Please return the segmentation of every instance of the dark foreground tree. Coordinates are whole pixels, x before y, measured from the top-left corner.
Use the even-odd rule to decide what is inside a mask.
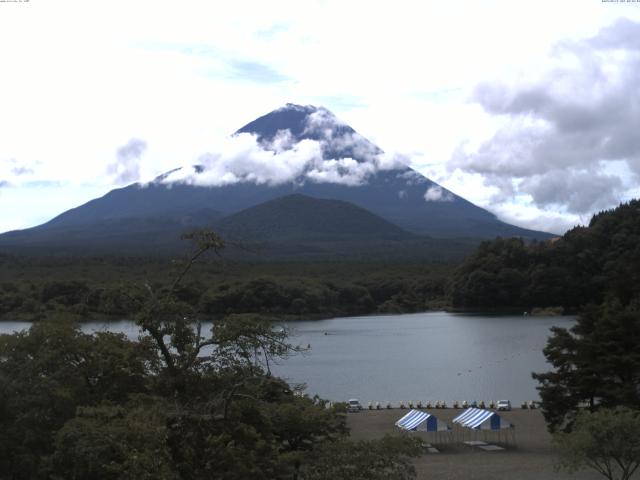
[[[573,473],[586,468],[594,469],[609,480],[628,480],[640,465],[640,412],[626,409],[601,409],[596,412],[583,411],[578,414],[571,433],[559,433],[553,436],[560,456],[558,467]]]
[[[93,405],[103,401],[122,402],[131,394],[143,393],[148,389],[149,376],[148,369],[155,361],[155,352],[144,342],[131,342],[122,335],[109,333],[90,335],[82,333],[77,327],[61,318],[34,324],[30,330],[0,337],[0,478],[25,479],[37,478],[45,469],[46,458],[52,453],[55,434],[69,420],[75,416],[77,407]]]
[[[382,440],[353,442],[344,441],[324,444],[313,453],[312,459],[301,469],[300,480],[409,480],[415,478],[415,470],[410,458],[418,456],[423,452],[420,440],[412,437],[398,437],[386,436]]]
[[[594,410],[600,407],[614,408],[620,406],[635,408],[640,404],[640,310],[635,302],[623,308],[616,300],[602,306],[587,308],[580,316],[575,326],[568,330],[563,328],[552,328],[552,334],[543,352],[554,370],[550,372],[533,374],[533,378],[538,380],[544,415],[550,430],[570,429],[580,408],[584,407]]]
[[[179,478],[172,467],[166,443],[167,432],[166,413],[171,406],[159,398],[139,396],[123,405],[117,405],[109,402],[93,407],[80,407],[74,418],[66,422],[56,435],[54,453],[52,457],[52,478],[81,480],[100,479],[127,480],[171,480]]]

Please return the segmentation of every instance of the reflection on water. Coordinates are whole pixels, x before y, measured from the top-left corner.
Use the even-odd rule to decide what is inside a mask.
[[[462,315],[439,312],[428,313],[342,318],[314,321],[292,322],[285,325],[291,330],[293,343],[312,347],[309,353],[293,357],[274,367],[274,372],[292,382],[308,384],[308,393],[334,400],[356,397],[364,401],[415,401],[494,400],[505,398],[517,403],[538,398],[531,372],[549,369],[542,354],[551,325],[570,327],[575,321],[573,317],[535,317]],[[138,338],[138,327],[130,321],[109,322],[91,322],[83,325],[83,331],[90,332],[107,330],[125,333],[130,339]],[[27,322],[2,322],[0,328],[2,334],[30,327]]]

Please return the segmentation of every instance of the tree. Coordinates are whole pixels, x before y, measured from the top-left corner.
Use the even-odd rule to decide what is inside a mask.
[[[575,326],[568,330],[563,328],[552,328],[552,334],[544,350],[545,356],[554,369],[550,372],[533,374],[533,378],[538,380],[544,415],[550,430],[570,429],[581,406],[586,404],[589,408],[626,406],[633,408],[640,404],[640,309],[634,304],[623,307],[615,300],[601,306],[587,308],[580,316]]]
[[[122,335],[107,333],[92,335],[83,334],[76,325],[60,317],[33,324],[30,330],[0,337],[0,450],[0,470],[15,479],[37,478],[46,468],[45,459],[54,451],[54,435],[69,420],[75,416],[77,407],[93,405],[105,400],[119,402],[134,393],[144,393],[149,385],[148,366],[155,362],[155,354],[147,348],[146,343],[131,342]]]
[[[80,407],[75,417],[67,422],[57,433],[55,441],[55,451],[52,457],[52,479],[95,480],[172,480],[179,478],[173,470],[165,440],[167,435],[166,412],[171,407],[157,397],[139,396],[122,405],[105,402],[94,407]]]
[[[270,403],[267,410],[274,434],[280,444],[283,451],[307,451],[312,449],[323,442],[341,439],[347,432],[345,415],[333,409],[324,408],[323,402],[318,398],[311,399],[305,396],[296,395],[284,401]]]
[[[587,468],[595,470],[609,480],[628,480],[640,465],[640,412],[627,409],[601,409],[596,412],[583,411],[578,414],[573,429],[570,433],[559,433],[554,436],[554,441],[557,446],[560,457],[559,468],[574,472]]]
[[[292,469],[299,457],[292,453],[313,448],[316,444],[343,436],[346,432],[344,418],[308,399],[295,396],[286,382],[272,378],[270,366],[275,359],[285,357],[302,350],[288,343],[286,330],[275,326],[268,318],[255,314],[233,314],[214,320],[210,333],[202,332],[199,312],[192,306],[180,301],[182,281],[198,259],[208,251],[218,254],[225,244],[214,233],[201,231],[187,236],[195,246],[186,261],[181,265],[169,288],[157,291],[147,285],[148,297],[141,307],[137,322],[159,351],[160,364],[155,390],[160,396],[173,399],[173,405],[167,415],[167,447],[173,467],[180,478],[210,478],[213,473],[218,478],[277,478]]]
[[[357,442],[345,441],[325,444],[315,451],[310,462],[304,465],[300,472],[300,479],[305,480],[407,480],[415,478],[415,470],[410,461],[411,457],[416,457],[422,453],[422,448],[418,439],[410,437],[397,437],[387,436],[377,441],[361,441]]]

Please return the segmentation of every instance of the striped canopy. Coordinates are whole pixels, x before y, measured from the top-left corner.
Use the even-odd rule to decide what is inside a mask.
[[[449,427],[444,423],[439,421],[435,416],[428,413],[417,410],[411,410],[394,424],[401,429],[416,431],[433,432],[449,430]]]
[[[487,410],[475,408],[469,408],[452,420],[452,422],[468,428],[484,430],[497,430],[511,427],[510,423],[500,417],[497,413]]]

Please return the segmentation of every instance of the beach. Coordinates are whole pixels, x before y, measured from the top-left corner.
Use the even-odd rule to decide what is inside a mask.
[[[477,480],[557,480],[582,479],[587,480],[604,478],[594,471],[585,470],[572,474],[555,471],[556,457],[550,435],[547,431],[542,413],[538,410],[515,410],[498,413],[514,425],[515,439],[502,433],[498,442],[498,435],[492,431],[484,438],[482,433],[465,432],[464,440],[483,440],[490,444],[497,445],[505,449],[497,451],[486,451],[464,444],[460,430],[451,435],[456,440],[437,442],[435,433],[412,432],[408,434],[417,436],[438,449],[440,453],[426,453],[414,460],[418,479]],[[348,414],[347,421],[353,440],[368,440],[380,438],[386,434],[402,434],[394,423],[409,411],[405,409],[391,409],[389,410],[364,410],[360,412]],[[451,425],[451,420],[464,410],[450,409],[425,410]],[[448,434],[442,433],[438,435],[442,440]]]

